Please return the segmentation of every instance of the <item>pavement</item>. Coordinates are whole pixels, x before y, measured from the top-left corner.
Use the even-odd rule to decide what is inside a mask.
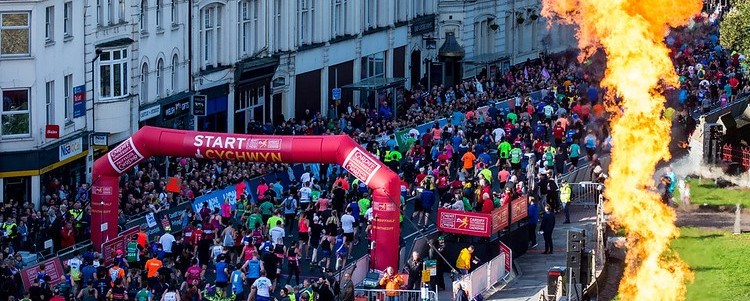
[[[532,249],[522,256],[514,260],[514,265],[518,273],[517,277],[508,284],[501,283],[492,288],[485,295],[485,300],[524,301],[538,301],[542,291],[547,285],[547,272],[550,267],[557,266],[566,266],[567,231],[573,228],[578,228],[586,230],[586,249],[594,247],[596,243],[596,234],[595,230],[596,214],[595,208],[588,208],[572,205],[571,210],[571,224],[563,224],[564,216],[561,212],[556,215],[556,225],[553,236],[554,254],[541,254],[544,250],[544,243],[540,234],[537,240],[539,244],[536,248]],[[448,292],[445,296],[441,293],[440,300],[453,300]]]

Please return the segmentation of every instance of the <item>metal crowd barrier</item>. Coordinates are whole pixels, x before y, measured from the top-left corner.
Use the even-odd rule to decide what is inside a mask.
[[[596,207],[600,203],[602,203],[604,185],[600,183],[594,182],[581,182],[577,183],[570,183],[571,191],[571,204],[582,205],[586,207]]]
[[[423,290],[395,290],[373,289],[355,289],[355,301],[439,301],[437,291],[433,291],[426,288],[421,289]]]

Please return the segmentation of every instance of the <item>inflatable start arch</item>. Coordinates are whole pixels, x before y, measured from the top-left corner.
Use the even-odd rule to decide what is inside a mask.
[[[321,163],[338,164],[372,189],[372,205],[375,218],[373,222],[373,236],[375,247],[371,254],[373,267],[382,270],[389,266],[398,267],[400,181],[397,175],[348,136],[344,135],[326,136],[273,136],[199,132],[157,128],[153,127],[143,127],[128,139],[94,162],[91,209],[91,240],[97,250],[101,251],[101,244],[118,235],[119,187],[119,176],[150,156],[172,156],[255,162],[304,163]]]

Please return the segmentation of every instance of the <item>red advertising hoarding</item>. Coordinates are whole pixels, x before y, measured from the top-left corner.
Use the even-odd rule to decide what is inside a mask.
[[[116,256],[116,251],[121,250],[125,251],[126,246],[131,236],[139,232],[139,227],[133,227],[121,233],[116,237],[102,244],[102,254],[105,261],[105,264],[109,265],[113,263],[113,261]]]
[[[528,216],[528,203],[527,196],[524,196],[511,201],[511,223],[515,223]]]
[[[492,235],[491,219],[491,215],[489,214],[453,210],[440,208],[438,211],[438,219],[437,226],[440,231],[451,233],[488,237]]]
[[[509,222],[509,207],[506,203],[504,206],[497,208],[492,211],[492,232],[495,233],[504,229],[508,227],[510,223]]]
[[[28,290],[28,289],[32,284],[37,277],[41,266],[45,266],[45,272],[48,277],[49,275],[50,283],[49,282],[51,288],[62,282],[61,277],[65,274],[59,257],[54,258],[50,259],[34,265],[30,267],[26,268],[21,271],[21,276],[24,287]]]

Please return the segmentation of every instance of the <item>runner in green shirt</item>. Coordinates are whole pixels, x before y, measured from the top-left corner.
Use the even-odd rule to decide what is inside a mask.
[[[516,171],[520,170],[520,165],[523,153],[522,152],[519,145],[517,144],[510,152],[510,161],[512,170]]]
[[[508,159],[510,155],[511,147],[512,149],[511,145],[508,141],[504,140],[498,145],[498,160],[497,165],[500,166],[505,166],[507,163]]]
[[[263,218],[261,214],[259,213],[259,209],[255,207],[253,214],[250,215],[247,220],[247,227],[252,230],[254,230],[260,225],[262,225]]]
[[[363,221],[366,212],[370,207],[371,206],[371,202],[368,197],[369,197],[369,193],[364,193],[363,197],[362,198],[358,200],[359,210],[360,208],[359,213]]]

